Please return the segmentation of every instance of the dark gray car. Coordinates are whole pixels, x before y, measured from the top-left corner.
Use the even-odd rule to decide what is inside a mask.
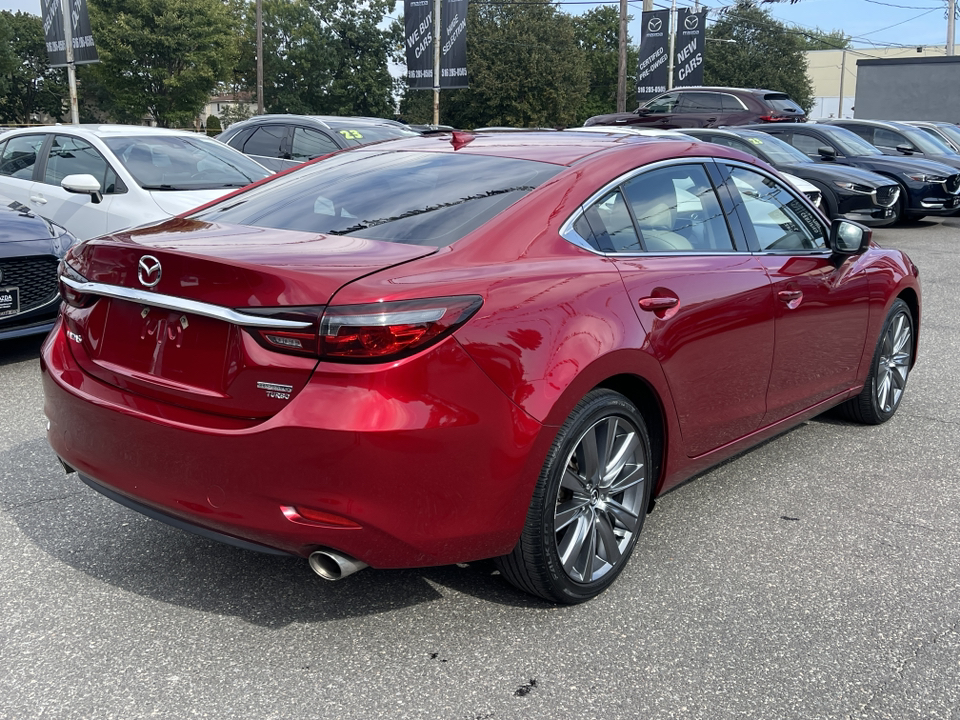
[[[278,114],[258,116],[235,124],[216,138],[246,154],[269,169],[279,171],[340,150],[390,139],[415,136],[419,133],[393,121],[364,118]]]

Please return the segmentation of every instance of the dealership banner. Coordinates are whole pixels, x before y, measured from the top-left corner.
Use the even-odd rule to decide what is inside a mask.
[[[669,50],[669,32],[670,10],[657,10],[642,12],[642,33],[636,77],[637,101],[641,103],[667,90]]]
[[[404,12],[407,76],[408,86],[413,89],[433,89],[433,62],[434,58],[433,43],[433,0],[404,0]]]
[[[434,24],[433,9],[435,0],[404,0],[406,59],[408,86],[412,89],[433,89],[434,40],[433,36]],[[466,32],[468,0],[443,0],[441,4],[441,47],[439,87],[443,89],[468,88],[466,49]]]
[[[468,87],[467,76],[467,61],[466,32],[468,0],[444,0],[441,15],[442,28],[441,37],[441,46],[440,87],[444,89],[463,88]]]
[[[92,34],[86,0],[69,0],[69,6],[74,64],[87,64],[100,62]],[[46,44],[50,67],[62,67],[67,65],[65,37],[63,19],[63,6],[61,0],[42,0],[41,10]]]
[[[698,13],[686,8],[681,8],[678,12],[676,36],[674,47],[674,64],[673,87],[682,87],[699,86],[703,84],[706,17],[706,9]]]

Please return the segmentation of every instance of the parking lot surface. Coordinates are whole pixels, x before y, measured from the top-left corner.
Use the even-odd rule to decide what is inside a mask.
[[[608,592],[579,607],[554,607],[521,594],[495,575],[492,563],[403,571],[366,570],[339,583],[327,583],[310,572],[306,562],[236,550],[162,525],[105,499],[60,469],[45,439],[37,339],[0,343],[0,718],[431,718],[475,720],[517,718],[739,718],[960,719],[960,402],[960,218],[874,231],[877,242],[906,250],[920,267],[924,306],[917,364],[898,415],[884,426],[864,427],[821,416],[714,469],[658,500],[628,567]]]

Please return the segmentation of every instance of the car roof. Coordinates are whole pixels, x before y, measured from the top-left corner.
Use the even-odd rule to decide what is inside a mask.
[[[668,92],[681,91],[685,92],[690,91],[733,92],[739,92],[753,94],[777,94],[789,97],[789,94],[783,91],[758,88],[724,87],[725,86],[687,86],[675,88]]]
[[[330,127],[336,127],[346,125],[353,127],[362,127],[380,126],[405,128],[405,126],[395,121],[366,117],[289,114],[266,114],[252,117],[231,125],[230,130],[240,126],[254,125],[262,122],[273,123],[299,121],[311,122]]]
[[[102,138],[134,135],[149,136],[174,136],[207,137],[202,133],[196,133],[192,131],[136,125],[86,124],[56,124],[23,128],[13,131],[19,134],[27,134],[61,132],[73,133],[82,136]]]
[[[762,139],[767,133],[753,128],[745,127],[743,128],[735,126],[723,126],[716,128],[693,128],[681,130],[684,133],[696,137],[696,136],[709,133],[739,137],[758,137]]]
[[[386,141],[376,145],[376,150],[442,152],[496,156],[545,162],[562,165],[571,165],[590,156],[626,146],[649,146],[652,152],[653,148],[675,147],[678,140],[685,139],[680,135],[676,138],[648,137],[638,135],[617,133],[534,131],[521,133],[505,132],[457,132],[436,134]],[[359,152],[365,149],[361,147],[348,152]]]

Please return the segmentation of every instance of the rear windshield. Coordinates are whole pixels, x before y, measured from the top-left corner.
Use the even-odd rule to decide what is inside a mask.
[[[765,102],[772,107],[780,111],[784,111],[794,113],[802,113],[802,111],[797,103],[792,100],[788,95],[780,93],[769,93],[764,95]]]
[[[494,157],[416,152],[381,152],[354,150],[331,157],[232,198],[192,216],[196,219],[277,229],[354,236],[401,243],[439,247],[451,244],[487,221],[562,170],[561,166],[533,161]]]

